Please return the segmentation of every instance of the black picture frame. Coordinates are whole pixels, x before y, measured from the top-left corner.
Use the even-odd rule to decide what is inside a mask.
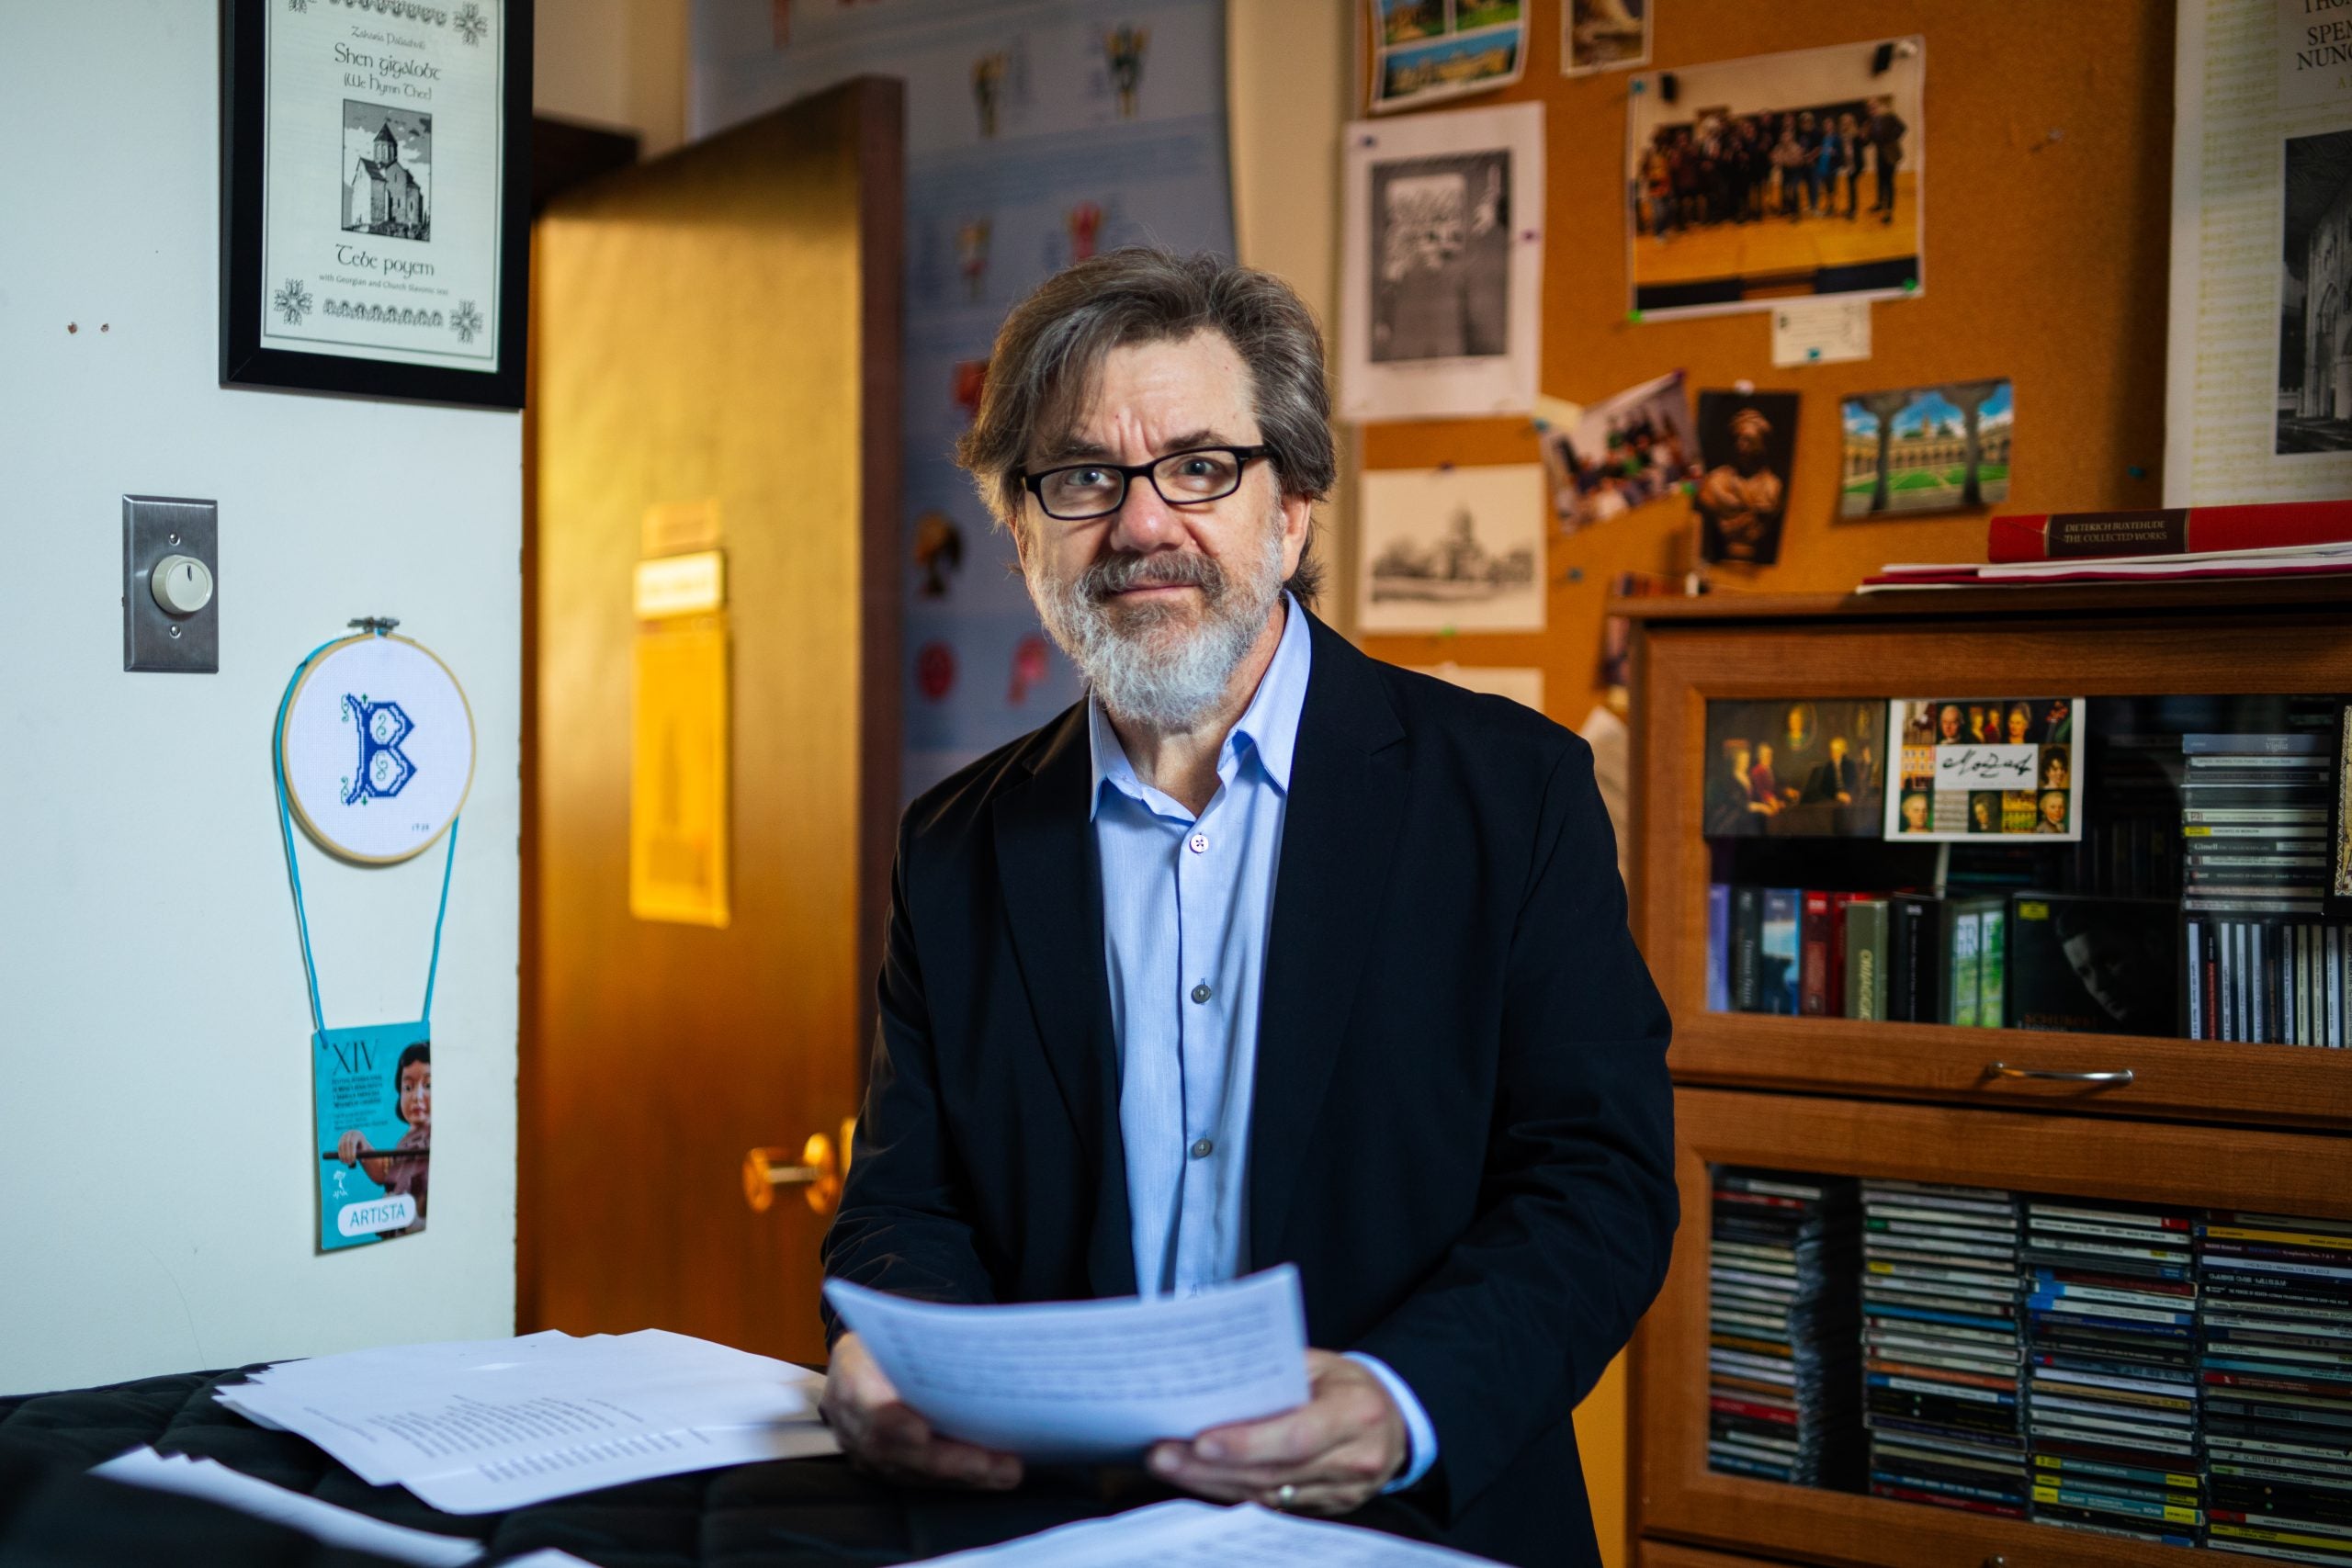
[[[529,265],[529,204],[534,0],[485,0],[503,12],[505,50],[503,86],[503,164],[498,175],[501,239],[495,369],[486,372],[262,347],[265,173],[266,122],[266,29],[269,9],[287,0],[220,0],[221,206],[220,231],[220,379],[223,386],[311,391],[514,410],[525,405]]]

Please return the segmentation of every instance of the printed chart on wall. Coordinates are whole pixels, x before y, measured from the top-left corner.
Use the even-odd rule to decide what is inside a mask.
[[[2008,696],[1914,699],[1890,705],[1886,752],[1898,760],[1897,787],[1887,792],[1883,832],[1886,838],[1930,841],[1965,841],[1987,838],[2045,837],[2079,840],[2085,770],[2082,763],[2085,699],[2013,694]]]
[[[1677,68],[1670,94],[1660,73],[1635,76],[1629,95],[1626,153],[1629,305],[1635,318],[1770,309],[1797,296],[1903,298],[1925,288],[1923,206],[1928,175],[1923,97],[1925,42],[1911,36]]]
[[[704,136],[864,72],[894,75],[907,82],[907,244],[904,333],[905,748],[902,790],[909,796],[1052,716],[1080,694],[1078,674],[1040,627],[1011,546],[949,455],[978,407],[991,340],[1007,310],[1056,270],[1131,243],[1231,254],[1233,243],[1225,142],[1223,6],[1216,0],[891,0],[779,7],[770,0],[698,0],[693,133]]]
[[[2311,0],[2224,6],[2181,0],[2177,8],[2165,504],[2171,507],[2332,499],[2352,492],[2352,9]]]

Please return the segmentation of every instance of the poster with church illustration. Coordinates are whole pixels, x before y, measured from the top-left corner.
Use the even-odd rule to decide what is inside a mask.
[[[515,108],[527,98],[528,48],[514,49],[509,23],[524,13],[501,0],[452,0],[429,6],[337,0],[225,0],[235,66],[226,130],[227,197],[223,218],[233,303],[223,318],[223,380],[520,406],[522,326],[507,332],[506,310],[521,305],[528,246]]]
[[[431,114],[345,98],[342,108],[345,174],[342,186],[343,231],[424,242],[431,239],[432,121]]]

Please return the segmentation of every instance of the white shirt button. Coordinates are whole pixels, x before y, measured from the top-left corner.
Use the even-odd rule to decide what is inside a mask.
[[[1189,1153],[1192,1158],[1198,1159],[1208,1157],[1216,1150],[1214,1140],[1204,1137],[1196,1141],[1190,1146]]]
[[[1196,854],[1205,852],[1208,847],[1209,841],[1205,834],[1197,832],[1189,840],[1189,848]]]

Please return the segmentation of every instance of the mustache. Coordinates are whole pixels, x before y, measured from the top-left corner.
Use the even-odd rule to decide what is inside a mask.
[[[1189,553],[1114,551],[1097,559],[1081,573],[1076,586],[1087,599],[1098,603],[1121,592],[1142,587],[1197,586],[1211,600],[1221,598],[1226,587],[1226,573],[1216,561],[1205,556]]]

